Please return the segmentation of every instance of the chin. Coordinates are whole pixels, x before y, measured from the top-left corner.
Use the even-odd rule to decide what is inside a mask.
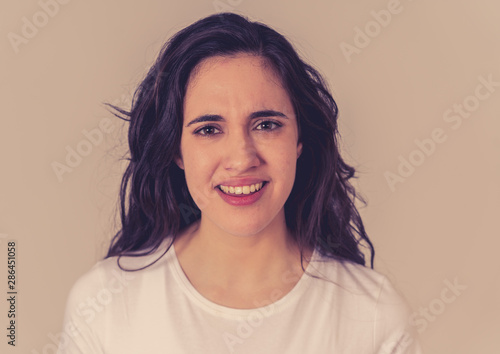
[[[254,222],[250,223],[246,222],[245,223],[241,222],[231,223],[229,226],[227,223],[218,225],[226,232],[235,236],[244,237],[250,237],[257,234],[266,228],[271,222],[270,220],[266,220],[266,222]]]

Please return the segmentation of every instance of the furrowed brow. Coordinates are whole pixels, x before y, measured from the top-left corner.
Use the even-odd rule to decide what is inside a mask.
[[[280,117],[288,119],[288,117],[283,113],[278,111],[270,110],[263,110],[257,111],[252,113],[249,117],[249,119],[263,118],[268,117]],[[208,115],[203,115],[196,118],[190,121],[186,126],[187,127],[193,124],[205,122],[213,122],[226,121],[223,117],[219,115],[207,114]]]
[[[186,126],[187,127],[188,127],[193,124],[204,122],[209,122],[224,121],[224,119],[222,116],[218,115],[213,115],[207,114],[209,115],[203,115],[196,118],[190,121]]]
[[[260,111],[254,112],[250,115],[250,119],[260,118],[269,117],[282,117],[288,119],[288,117],[283,113],[278,111],[270,110],[264,110]]]

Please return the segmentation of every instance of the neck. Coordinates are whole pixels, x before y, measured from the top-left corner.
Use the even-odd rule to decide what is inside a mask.
[[[193,285],[201,287],[214,287],[226,291],[236,290],[240,292],[254,291],[266,287],[271,287],[287,279],[289,284],[291,279],[298,280],[303,273],[300,262],[300,251],[293,241],[287,229],[283,213],[274,219],[272,223],[256,234],[244,236],[237,236],[226,233],[208,220],[202,219],[188,228],[174,243],[176,253],[183,269]],[[307,263],[304,259],[304,268]],[[306,253],[307,258],[311,253]]]

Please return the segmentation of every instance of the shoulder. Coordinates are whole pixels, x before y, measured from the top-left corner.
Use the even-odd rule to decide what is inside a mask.
[[[381,273],[375,270],[348,260],[327,257],[316,252],[310,264],[312,274],[354,296],[363,296],[373,298],[375,301],[381,294],[381,289],[390,284],[388,278]]]
[[[313,269],[312,273],[320,278],[315,281],[321,284],[325,296],[331,298],[332,303],[337,305],[341,304],[351,316],[359,318],[374,324],[374,332],[380,335],[386,335],[390,332],[399,331],[409,331],[411,309],[408,302],[403,294],[387,276],[371,268],[350,261],[334,259],[318,255],[315,262],[311,263]]]
[[[329,258],[317,254],[316,262],[312,262],[312,274],[322,278],[313,280],[317,287],[321,289],[322,297],[328,299],[332,310],[341,315],[344,324],[351,323],[345,319],[353,320],[356,328],[362,327],[361,322],[372,333],[374,343],[385,349],[398,347],[419,348],[416,339],[418,335],[410,320],[412,315],[411,308],[404,296],[387,276],[375,270],[353,262]],[[414,349],[411,353],[420,351]]]
[[[139,256],[110,257],[98,261],[86,272],[76,280],[71,289],[68,298],[67,305],[69,309],[81,308],[83,304],[91,302],[95,300],[99,303],[106,303],[108,299],[125,298],[133,296],[134,292],[140,291],[140,284],[144,283],[145,279],[153,278],[161,273],[161,264],[166,261],[166,257],[165,253],[169,244],[164,242],[159,248],[147,255]]]
[[[111,257],[99,261],[95,264],[87,271],[78,278],[72,286],[69,298],[74,300],[92,295],[96,296],[98,294],[114,290],[123,285],[127,285],[130,280],[136,277],[133,273],[125,271],[118,266],[118,257]]]
[[[71,289],[67,298],[64,321],[64,333],[72,340],[60,345],[59,353],[106,353],[105,347],[120,325],[126,326],[138,312],[139,306],[151,303],[149,295],[159,293],[161,288],[161,279],[164,274],[162,263],[166,261],[165,252],[168,248],[160,247],[147,255],[142,256],[110,257],[99,261],[76,280]]]
[[[320,278],[316,280],[322,283],[331,290],[335,289],[334,293],[338,296],[340,294],[359,303],[363,302],[370,306],[383,307],[392,307],[397,310],[402,310],[409,307],[403,295],[394,285],[387,276],[375,270],[360,264],[355,263],[351,261],[330,258],[316,253],[311,264],[311,273]]]

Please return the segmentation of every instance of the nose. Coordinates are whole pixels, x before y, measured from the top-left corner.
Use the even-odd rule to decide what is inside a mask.
[[[258,155],[255,143],[252,138],[248,133],[243,129],[238,132],[233,132],[226,137],[226,142],[223,153],[224,154],[223,165],[226,170],[236,173],[241,173],[246,171],[251,168],[259,166],[261,161]]]

